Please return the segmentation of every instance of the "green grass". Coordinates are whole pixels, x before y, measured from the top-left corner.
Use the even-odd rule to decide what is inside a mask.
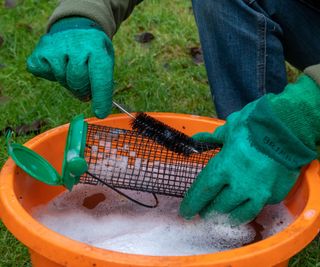
[[[132,16],[123,25],[114,39],[114,44],[116,52],[115,85],[115,100],[126,105],[134,111],[159,111],[196,114],[206,116],[215,116],[215,111],[212,103],[204,66],[194,64],[189,54],[189,47],[200,46],[196,27],[190,7],[190,1],[172,0],[162,0],[160,5],[158,0],[149,0],[137,7]],[[0,8],[0,35],[5,41],[0,50],[0,66],[5,63],[5,67],[0,69],[0,129],[32,122],[38,119],[46,119],[49,123],[41,130],[44,131],[70,121],[76,114],[83,113],[88,117],[92,116],[90,103],[82,103],[71,97],[67,91],[57,84],[34,77],[26,71],[25,64],[27,56],[31,53],[39,38],[45,31],[46,22],[57,1],[32,0],[26,0],[15,8],[11,9]],[[0,266],[30,266],[27,249],[14,238],[0,222]],[[315,241],[292,260],[292,266],[320,266],[319,241]],[[151,43],[143,45],[134,40],[135,35],[144,31],[152,32],[156,37]],[[0,136],[0,168],[7,158],[4,138]],[[22,143],[34,136],[32,135],[16,138],[16,141]],[[294,69],[290,68],[290,80],[294,80],[297,73]]]

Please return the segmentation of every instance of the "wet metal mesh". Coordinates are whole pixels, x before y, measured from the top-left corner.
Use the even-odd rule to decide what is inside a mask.
[[[171,151],[152,140],[141,136],[136,131],[120,129],[97,125],[89,124],[85,152],[85,157],[89,167],[88,172],[81,177],[80,183],[99,185],[106,184],[116,188],[127,189],[179,197],[183,196],[201,170],[203,169],[209,160],[220,150],[217,146],[205,152],[200,153],[196,153],[186,156]],[[93,178],[97,176],[100,180]]]

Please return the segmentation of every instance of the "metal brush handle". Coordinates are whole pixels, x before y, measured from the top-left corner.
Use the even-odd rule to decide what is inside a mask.
[[[189,138],[183,133],[180,134],[180,132],[167,125],[164,127],[165,124],[150,116],[144,113],[143,114],[139,113],[137,117],[128,112],[126,109],[119,104],[113,100],[113,104],[124,113],[133,119],[133,129],[137,130],[141,134],[156,141],[161,140],[160,144],[164,145],[170,149],[172,141],[167,135],[169,133],[174,133],[173,137],[177,137],[183,135],[185,140]],[[180,143],[176,143],[181,145],[180,148],[183,147],[184,152],[188,151],[188,153],[200,153],[197,149],[189,144],[182,143],[180,139]],[[163,135],[163,132],[159,130],[161,129],[166,133],[166,135]],[[160,129],[158,128],[160,124]],[[179,140],[176,141],[179,142]]]
[[[115,106],[124,113],[126,114],[133,119],[137,118],[130,113],[124,108],[119,104],[117,102],[113,101],[112,102],[114,106]]]

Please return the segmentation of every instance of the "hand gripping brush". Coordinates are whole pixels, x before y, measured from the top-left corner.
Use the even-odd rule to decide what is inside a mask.
[[[182,152],[177,150],[174,145],[162,145],[158,137],[150,138],[151,129],[146,135],[141,135],[145,122],[144,118],[138,124],[140,130],[133,130],[122,129],[87,123],[84,119],[84,115],[76,116],[71,122],[68,132],[62,167],[62,174],[60,175],[48,161],[33,151],[21,145],[10,142],[11,132],[7,136],[8,151],[15,163],[31,176],[50,185],[62,185],[71,190],[77,183],[107,186],[136,203],[148,207],[156,207],[158,202],[155,194],[183,197],[195,178],[213,156],[221,150],[219,146],[198,143],[182,147]],[[126,189],[152,193],[156,201],[154,205],[145,204],[133,199],[119,190]],[[140,118],[139,114],[134,118],[133,125]],[[166,131],[171,131],[172,127],[166,127]],[[158,120],[153,121],[159,128]]]

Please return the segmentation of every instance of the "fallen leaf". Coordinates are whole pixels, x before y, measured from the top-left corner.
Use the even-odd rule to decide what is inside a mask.
[[[148,32],[144,32],[135,36],[135,40],[140,43],[148,43],[152,41],[154,38],[155,40],[155,36],[152,33]]]
[[[0,105],[2,105],[8,102],[9,102],[10,98],[11,97],[5,96],[0,96]]]
[[[32,32],[33,30],[32,26],[30,24],[24,23],[18,23],[16,26],[16,27],[21,28],[27,31],[28,32]]]
[[[197,64],[202,64],[204,62],[203,57],[202,51],[201,47],[191,47],[189,51],[194,63]]]
[[[133,88],[132,84],[128,83],[130,84],[127,84],[124,86],[118,89],[116,89],[114,93],[115,95],[121,93],[125,91],[128,91]]]
[[[0,34],[0,48],[4,43],[4,39]]]
[[[32,134],[39,134],[42,127],[46,125],[48,121],[41,119],[35,121],[30,124],[24,124],[14,127],[8,126],[0,131],[0,136],[2,136],[6,134],[6,133],[9,129],[13,131],[15,134],[15,136],[18,136]]]
[[[4,4],[5,8],[12,8],[16,7],[18,3],[17,2],[16,0],[5,0],[5,3]]]
[[[164,62],[163,67],[165,70],[169,70],[170,68],[170,64],[169,63],[165,63]]]

